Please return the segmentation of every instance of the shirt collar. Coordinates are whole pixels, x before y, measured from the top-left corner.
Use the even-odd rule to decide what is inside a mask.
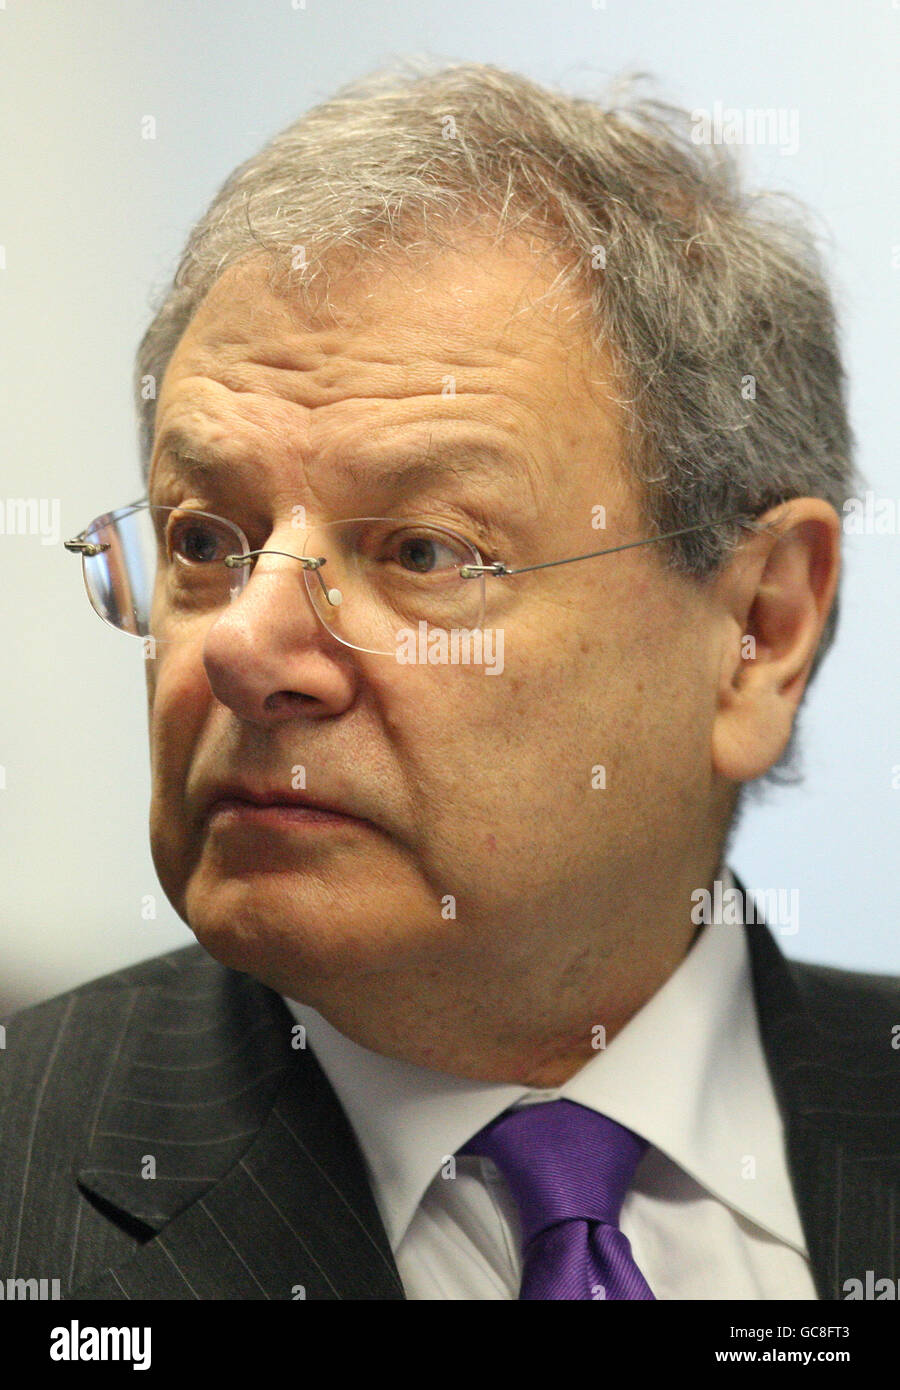
[[[309,1042],[338,1096],[359,1141],[392,1249],[397,1249],[427,1188],[451,1155],[493,1118],[514,1104],[564,1097],[593,1108],[639,1133],[713,1195],[769,1233],[805,1254],[806,1246],[795,1205],[783,1147],[783,1126],[759,1038],[744,926],[710,925],[703,928],[678,968],[618,1034],[561,1087],[548,1091],[515,1084],[475,1082],[377,1054],[342,1035],[311,1007],[284,999],[295,1018],[305,1026]],[[725,889],[736,886],[727,867],[719,873]]]

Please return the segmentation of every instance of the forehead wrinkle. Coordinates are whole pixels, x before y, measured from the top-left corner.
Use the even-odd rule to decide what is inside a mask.
[[[493,370],[504,382],[515,383],[520,379],[524,363],[505,355],[482,353],[468,361],[448,353],[428,359],[420,356],[412,362],[409,353],[397,360],[336,357],[312,367],[275,366],[245,357],[235,362],[217,361],[206,366],[204,374],[208,380],[236,395],[251,395],[275,399],[313,411],[349,401],[400,401],[442,396],[444,379],[453,375],[458,396],[488,396],[497,390],[497,381],[483,381],[484,370]]]
[[[448,372],[460,375],[456,390],[461,394],[489,394],[495,387],[480,380],[485,370],[498,374],[505,383],[518,383],[524,373],[536,373],[535,388],[539,387],[545,373],[547,349],[560,358],[568,374],[571,344],[556,332],[540,333],[534,327],[526,339],[504,340],[502,320],[487,338],[478,338],[467,325],[445,324],[443,336],[432,322],[404,322],[404,338],[399,342],[384,341],[383,326],[377,321],[325,334],[320,330],[261,331],[255,323],[248,332],[242,325],[214,318],[208,323],[190,325],[180,345],[180,372],[206,377],[234,393],[279,397],[291,403],[312,408],[338,403],[351,395],[360,399],[395,399],[440,393],[434,389]],[[224,314],[231,307],[227,301],[220,308]]]
[[[394,456],[402,450],[420,455],[406,467],[390,464],[379,469],[377,454],[363,446],[359,463],[352,455],[352,435],[371,441],[373,427],[393,431],[424,424],[416,401],[446,399],[433,383],[438,361],[409,361],[408,347],[395,358],[392,349],[383,345],[368,358],[369,370],[402,370],[393,380],[358,380],[370,345],[355,342],[353,358],[314,351],[306,359],[307,371],[294,355],[300,334],[289,344],[278,333],[254,342],[249,353],[230,342],[222,358],[202,361],[200,375],[204,383],[205,406],[196,400],[169,401],[178,414],[199,412],[196,427],[200,436],[207,434],[202,415],[209,410],[213,436],[223,440],[238,467],[255,454],[262,461],[276,447],[265,439],[273,425],[271,410],[285,417],[277,432],[279,463],[302,462],[311,447],[310,429],[327,447],[353,485],[372,482],[375,472],[382,483],[422,484],[439,475],[438,459],[444,478],[507,478],[528,492],[532,505],[546,505],[546,489],[556,490],[562,480],[555,475],[570,444],[565,428],[544,459],[525,437],[533,434],[548,443],[548,415],[562,426],[568,416],[540,375],[523,391],[522,373],[532,376],[536,365],[520,347],[513,353],[471,343],[439,364],[456,366],[467,357],[454,397],[457,403],[471,401],[471,425],[511,436],[487,447],[487,441],[460,446],[455,440],[429,441],[428,448],[407,446],[401,437]],[[206,459],[220,457],[213,440],[203,446],[172,422],[173,446],[180,451],[179,471],[193,477],[209,477]],[[220,393],[229,412],[231,396],[249,431],[261,434],[257,445],[235,445],[233,428],[216,422]],[[297,422],[289,418],[298,407],[305,419],[304,442],[292,451],[288,442]],[[369,403],[392,402],[387,418],[364,419]],[[189,356],[179,364],[178,387],[199,373]],[[341,458],[332,428],[340,435],[347,429],[347,451]],[[452,427],[465,423],[458,416],[446,415],[438,423]],[[482,380],[485,365],[499,373],[500,379]],[[346,395],[345,373],[352,379],[353,395]],[[393,419],[395,411],[404,416],[410,406],[412,419]],[[237,380],[244,370],[257,379]],[[223,474],[233,460],[223,457]],[[311,387],[316,401],[313,405],[307,396]]]
[[[381,485],[402,484],[425,484],[450,477],[457,480],[482,479],[489,482],[500,473],[504,479],[525,477],[527,471],[522,462],[495,444],[449,440],[438,441],[430,440],[427,445],[410,444],[393,449],[394,455],[407,455],[407,460],[395,463],[390,460],[357,460],[352,457],[343,460],[340,466],[352,483],[361,484],[375,480]]]
[[[516,458],[496,444],[485,442],[430,439],[426,445],[413,444],[393,449],[395,455],[408,454],[408,461],[381,463],[377,460],[359,461],[350,456],[335,463],[335,467],[356,487],[375,484],[384,487],[401,485],[420,486],[449,478],[466,481],[473,478],[490,483],[500,471],[503,479],[530,482],[529,471],[524,459]],[[174,426],[166,429],[160,439],[158,456],[167,458],[170,473],[180,478],[210,480],[219,475],[229,476],[237,472],[236,461],[210,445],[202,444],[183,428]],[[204,453],[210,454],[207,458],[197,457]]]

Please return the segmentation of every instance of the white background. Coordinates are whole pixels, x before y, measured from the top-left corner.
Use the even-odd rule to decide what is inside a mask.
[[[900,257],[896,198],[898,5],[890,0],[605,0],[305,0],[181,0],[164,4],[128,0],[0,1],[4,205],[0,213],[3,443],[0,497],[59,498],[62,539],[141,493],[129,384],[134,350],[148,319],[150,296],[171,273],[189,228],[233,166],[335,86],[393,57],[411,54],[491,62],[589,96],[624,69],[648,71],[660,80],[659,94],[686,107],[781,107],[799,112],[800,151],[786,158],[774,147],[744,151],[753,183],[794,192],[820,216],[842,321],[860,466],[875,495],[899,500],[896,362],[892,351]],[[75,557],[32,536],[0,536],[3,665],[0,756],[7,784],[0,794],[0,1008],[4,1011],[193,939],[162,896],[151,864],[147,832],[149,787],[143,661],[139,645],[104,627],[88,606]],[[780,941],[791,955],[870,970],[895,971],[900,790],[892,790],[892,770],[899,764],[898,535],[848,536],[842,627],[803,716],[805,783],[776,791],[746,813],[730,861],[749,887],[795,886],[800,892],[800,931]],[[142,899],[156,895],[158,918],[142,920]],[[156,117],[157,139],[140,136],[145,115]]]

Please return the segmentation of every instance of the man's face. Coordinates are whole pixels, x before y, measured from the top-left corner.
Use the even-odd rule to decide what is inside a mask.
[[[485,627],[504,630],[502,675],[475,665],[408,664],[341,645],[313,613],[300,565],[280,556],[262,556],[239,597],[210,617],[179,623],[148,667],[153,788],[150,829],[154,860],[165,891],[205,947],[217,958],[309,1003],[325,1004],[336,980],[386,971],[440,969],[442,960],[504,960],[521,968],[548,951],[575,964],[584,931],[600,934],[608,951],[630,927],[648,875],[676,877],[689,846],[707,832],[716,659],[703,634],[703,592],[666,572],[655,546],[518,576],[486,579]],[[423,517],[472,538],[484,558],[524,566],[598,550],[644,535],[622,463],[621,421],[603,386],[604,362],[588,354],[570,302],[559,311],[533,303],[556,272],[526,251],[484,251],[468,256],[439,255],[337,292],[342,324],[327,326],[269,291],[259,263],[233,267],[214,287],[176,349],[160,391],[149,494],[155,504],[195,506],[239,524],[251,547],[300,554],[304,532],[292,524],[300,506],[310,526],[352,516]],[[294,795],[304,781],[308,796],[347,813],[327,818],[208,805],[223,783]],[[191,457],[217,466],[187,475],[166,442],[175,429],[192,436]]]

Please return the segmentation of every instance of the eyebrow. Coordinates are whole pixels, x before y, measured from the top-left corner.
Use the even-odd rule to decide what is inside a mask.
[[[214,444],[201,442],[182,427],[173,425],[166,428],[156,444],[157,462],[163,453],[168,454],[174,462],[174,472],[190,477],[196,473],[208,474],[218,469],[226,473],[232,466],[232,462],[226,453],[219,450]]]
[[[432,439],[426,444],[409,445],[402,462],[387,460],[380,465],[376,458],[363,464],[349,458],[338,465],[353,486],[372,485],[422,484],[447,475],[466,478],[475,474],[490,475],[499,471],[504,477],[521,479],[527,470],[526,459],[513,454],[506,448],[485,440]],[[235,460],[213,444],[204,444],[183,427],[169,426],[158,441],[158,454],[166,453],[171,457],[173,470],[177,476],[210,478],[220,473],[226,476],[236,468]]]

